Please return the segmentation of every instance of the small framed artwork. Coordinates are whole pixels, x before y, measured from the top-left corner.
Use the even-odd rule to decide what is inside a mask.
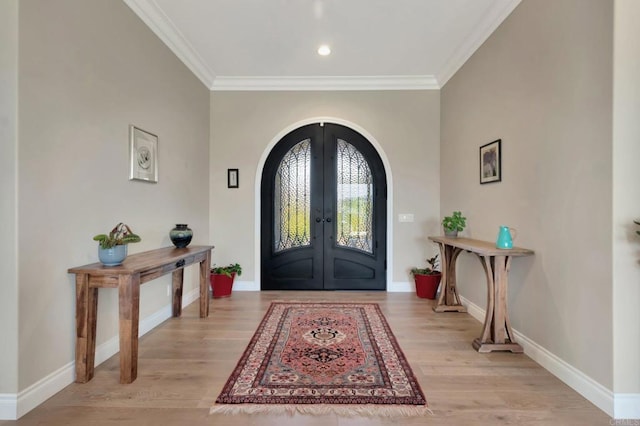
[[[239,188],[239,170],[237,169],[228,169],[228,188]]]
[[[157,183],[158,179],[158,140],[157,136],[139,128],[133,125],[129,125],[130,151],[130,171],[129,180],[140,180],[153,183]]]
[[[501,181],[501,138],[480,147],[479,153],[480,167],[480,184],[499,182]]]

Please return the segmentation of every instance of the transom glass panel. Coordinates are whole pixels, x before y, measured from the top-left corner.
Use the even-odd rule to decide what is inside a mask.
[[[278,166],[275,178],[274,205],[274,250],[277,252],[297,247],[309,246],[311,241],[310,236],[310,191],[311,139],[306,139],[294,145],[285,155]]]
[[[337,200],[336,243],[340,246],[348,247],[364,251],[373,254],[372,220],[373,204],[373,180],[370,168],[365,158],[354,146],[343,140],[338,139],[337,148]]]

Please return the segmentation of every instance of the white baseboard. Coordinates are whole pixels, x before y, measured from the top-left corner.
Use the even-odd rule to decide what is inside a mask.
[[[615,394],[608,389],[521,333],[514,329],[514,334],[518,343],[523,347],[525,354],[531,358],[562,381],[610,416],[616,419],[640,419],[640,394]],[[462,304],[467,307],[469,314],[480,322],[484,322],[485,310],[476,305],[465,298],[461,297]]]
[[[55,394],[74,381],[75,367],[74,369],[75,362],[70,362],[22,391],[18,393],[16,411],[17,415],[16,419],[21,417]]]
[[[75,361],[72,361],[17,394],[0,394],[0,420],[16,420],[24,415],[73,382],[75,378]],[[167,319],[171,317],[173,307],[169,304],[147,317],[140,320],[138,335],[142,336]],[[117,335],[96,347],[95,364],[97,366],[115,354],[119,351],[119,340]],[[181,306],[185,307],[199,298],[199,287],[184,295]]]
[[[260,291],[260,287],[258,283],[254,281],[241,281],[235,280],[233,284],[233,291]]]
[[[415,283],[411,282],[391,282],[387,287],[387,292],[415,292]]]
[[[640,420],[640,394],[622,393],[614,394],[614,405],[615,419],[631,419]],[[640,424],[640,422],[637,422],[633,424]]]
[[[391,282],[387,287],[387,292],[414,292],[415,290],[414,283],[408,282]],[[260,291],[260,286],[258,282],[252,281],[241,281],[235,280],[233,286],[233,291]]]
[[[17,394],[0,394],[0,420],[17,420]]]

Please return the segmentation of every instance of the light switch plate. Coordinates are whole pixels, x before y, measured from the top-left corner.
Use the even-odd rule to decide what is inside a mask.
[[[399,214],[398,217],[399,222],[414,222],[414,215],[412,214]]]

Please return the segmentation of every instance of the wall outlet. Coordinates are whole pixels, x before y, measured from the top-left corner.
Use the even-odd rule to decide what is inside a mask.
[[[414,222],[414,214],[399,214],[398,217],[399,222]]]

